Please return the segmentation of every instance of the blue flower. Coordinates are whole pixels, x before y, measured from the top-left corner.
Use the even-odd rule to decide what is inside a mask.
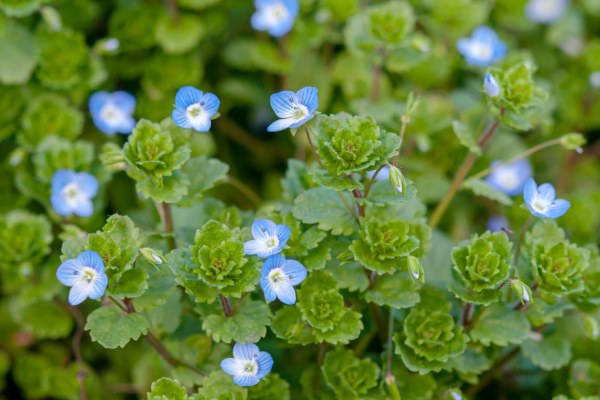
[[[94,251],[83,251],[77,258],[68,260],[61,264],[58,269],[56,274],[59,281],[66,286],[71,287],[68,300],[71,305],[77,305],[83,302],[87,298],[94,299],[98,299],[104,294],[108,281],[107,276],[104,271],[104,263],[101,257]]]
[[[249,343],[235,343],[233,350],[233,358],[227,358],[221,361],[220,365],[223,371],[230,375],[232,375],[235,383],[240,386],[254,386],[271,371],[273,364],[273,359],[269,353],[260,350],[255,344]]]
[[[292,28],[299,11],[299,5],[298,0],[255,0],[256,12],[252,15],[251,24],[254,29],[261,31],[266,31],[271,35],[275,37],[281,37],[288,33]]]
[[[526,181],[531,177],[531,167],[527,159],[521,159],[509,164],[504,164],[499,161],[494,161],[491,165],[491,172],[485,179],[489,185],[510,196],[516,196],[521,194]]]
[[[494,216],[490,217],[487,223],[487,229],[491,232],[504,231],[508,229],[508,222],[505,217],[501,216]]]
[[[485,67],[490,65],[504,57],[507,51],[507,47],[505,43],[500,40],[495,32],[490,28],[486,26],[480,26],[475,29],[470,38],[463,38],[458,41],[457,46],[458,51],[464,56],[467,62],[472,65]]]
[[[550,24],[559,20],[565,12],[568,6],[569,2],[568,0],[530,0],[525,7],[525,13],[528,19],[537,23]]]
[[[487,95],[488,96],[492,98],[498,97],[500,93],[500,87],[498,83],[492,74],[488,73],[486,73],[484,80],[484,89]]]
[[[55,172],[52,178],[51,189],[51,203],[56,213],[62,216],[67,216],[71,214],[75,214],[81,217],[89,217],[93,212],[93,205],[92,200],[98,190],[98,181],[94,176],[84,172],[78,173],[71,170],[60,170]]]
[[[276,114],[280,119],[268,126],[267,132],[275,132],[290,128],[298,128],[314,117],[314,114],[318,106],[318,88],[308,86],[301,89],[295,93],[291,91],[283,91],[272,95],[270,99],[271,106]]]
[[[264,219],[256,219],[252,225],[252,234],[254,239],[244,243],[245,255],[256,255],[262,258],[266,258],[275,254],[280,253],[290,237],[291,230],[287,225],[281,224],[277,225],[272,221]]]
[[[570,203],[566,200],[562,199],[556,199],[556,195],[554,187],[548,183],[544,183],[538,187],[534,179],[529,179],[525,185],[523,194],[525,203],[533,215],[542,218],[557,218],[565,214],[570,207]]]
[[[220,105],[220,101],[217,96],[211,93],[205,93],[191,86],[185,86],[180,88],[176,94],[175,103],[175,109],[172,113],[172,118],[176,125],[185,128],[192,128],[197,131],[202,132],[208,132],[211,127],[211,121],[217,112]]]
[[[104,91],[92,93],[89,99],[88,106],[94,123],[99,130],[107,134],[116,134],[114,133],[128,134],[132,131],[136,123],[132,115],[136,106],[136,101],[134,96],[127,92],[123,91],[116,91],[112,93]]]
[[[277,298],[285,304],[291,305],[295,303],[296,299],[296,294],[293,286],[300,284],[306,278],[307,272],[304,266],[297,261],[293,260],[287,260],[279,254],[275,254],[266,259],[263,265],[260,281],[260,285],[264,292],[266,301],[270,302]]]

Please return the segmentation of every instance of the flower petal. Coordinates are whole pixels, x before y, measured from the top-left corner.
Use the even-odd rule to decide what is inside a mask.
[[[556,197],[556,193],[554,188],[551,184],[547,183],[544,183],[537,188],[539,198],[544,200],[548,202],[553,202]]]
[[[110,97],[110,101],[120,110],[124,113],[131,115],[134,112],[136,104],[136,100],[134,96],[130,93],[125,91],[114,91]]]
[[[299,103],[307,107],[308,110],[311,114],[315,112],[318,106],[318,89],[314,87],[308,86],[301,89],[297,92],[298,98]]]
[[[280,301],[287,305],[291,305],[295,304],[296,300],[296,295],[295,291],[293,287],[290,283],[285,281],[281,281],[278,285],[274,287],[275,292]]]
[[[260,378],[250,375],[237,375],[235,376],[234,377],[234,381],[237,385],[246,387],[249,386],[253,386],[259,383],[260,382]]]
[[[172,113],[172,118],[175,124],[180,127],[187,128],[191,128],[192,124],[185,110],[174,109]]]
[[[61,264],[57,270],[56,274],[57,278],[63,285],[68,286],[72,286],[79,280],[80,276],[80,271],[82,266],[74,259],[69,259]]]
[[[189,106],[195,103],[198,103],[203,94],[200,90],[191,86],[183,86],[177,91],[175,99],[175,105],[177,109],[184,110]]]
[[[81,281],[74,285],[73,285],[69,293],[68,300],[70,304],[74,306],[79,304],[83,302],[88,296],[91,285]]]
[[[248,361],[253,360],[257,357],[260,351],[257,345],[253,343],[235,343],[233,350],[233,355],[235,359],[240,360],[244,360]]]
[[[525,184],[523,192],[523,196],[524,200],[528,205],[528,206],[532,203],[535,198],[537,194],[537,186],[535,180],[531,177]]]
[[[253,223],[251,228],[253,237],[260,240],[267,240],[277,235],[277,226],[273,221],[265,219],[256,219]]]
[[[287,242],[288,241],[291,234],[291,232],[290,227],[284,224],[278,224],[276,228],[276,235],[279,241],[279,247],[283,247]]]
[[[241,374],[243,369],[241,363],[239,362],[234,358],[227,358],[223,360],[222,360],[220,364],[221,369],[227,374],[235,376]]]
[[[97,114],[106,103],[110,100],[111,94],[106,91],[100,91],[94,93],[89,97],[88,102],[88,107],[89,111],[92,115]]]
[[[89,293],[89,299],[98,299],[102,297],[106,289],[108,281],[107,276],[104,272],[99,272],[91,286]]]
[[[57,193],[61,191],[66,185],[72,182],[77,174],[73,170],[62,169],[57,171],[53,174],[52,179],[51,188],[53,193]]]
[[[256,360],[259,368],[256,376],[261,379],[267,375],[271,370],[274,362],[272,357],[268,352],[261,351],[258,356]]]
[[[244,249],[245,255],[256,255],[263,254],[267,249],[263,240],[251,240],[244,243]]]
[[[270,99],[270,103],[273,110],[278,117],[282,119],[286,119],[292,117],[294,114],[294,108],[298,103],[298,95],[291,91],[282,91],[271,95]]]
[[[73,213],[81,217],[90,217],[93,213],[93,204],[91,200],[87,198],[83,197],[81,197],[73,208]]]
[[[90,267],[99,272],[104,272],[104,261],[97,252],[88,250],[79,254],[76,259],[78,263],[82,266]]]
[[[473,31],[471,37],[477,41],[494,42],[498,39],[498,37],[495,31],[487,26],[483,25],[478,27]]]
[[[211,125],[211,121],[210,117],[206,114],[203,118],[199,118],[191,120],[191,127],[195,130],[199,132],[206,132],[210,131]]]
[[[285,258],[279,254],[274,254],[266,259],[264,263],[262,268],[261,275],[266,277],[271,270],[275,268],[282,267],[286,262]]]
[[[82,193],[89,197],[94,197],[98,190],[98,181],[95,176],[88,173],[83,172],[75,175],[74,180],[81,190]]]
[[[276,294],[272,284],[269,279],[265,276],[264,276],[260,278],[260,284],[265,296],[265,300],[268,302],[273,302],[276,298]]]
[[[557,218],[563,215],[567,212],[570,207],[570,202],[566,200],[562,199],[556,199],[552,204],[547,210],[547,214],[549,218]]]
[[[291,127],[298,121],[294,118],[286,118],[284,119],[280,119],[275,121],[268,126],[267,129],[268,132],[278,132],[286,129]]]
[[[294,260],[287,260],[284,265],[282,269],[283,272],[288,279],[291,285],[296,285],[302,282],[306,278],[307,274],[306,268],[299,262]]]
[[[211,93],[205,93],[200,99],[200,103],[204,102],[204,105],[200,104],[204,110],[210,117],[214,116],[217,112],[220,105],[220,101],[218,97]]]
[[[61,193],[53,193],[50,199],[52,206],[55,212],[59,215],[63,216],[67,216],[71,214],[72,210],[70,206],[64,199]]]

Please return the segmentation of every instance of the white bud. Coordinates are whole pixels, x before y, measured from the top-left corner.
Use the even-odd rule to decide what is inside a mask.
[[[484,89],[486,93],[490,98],[494,98],[499,96],[500,92],[500,87],[498,83],[492,74],[488,73],[485,75],[484,84]]]

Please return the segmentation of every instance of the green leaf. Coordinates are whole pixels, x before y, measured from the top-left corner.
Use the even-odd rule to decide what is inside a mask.
[[[467,349],[464,353],[459,356],[450,359],[445,370],[455,370],[460,375],[462,379],[467,381],[470,383],[475,384],[478,378],[478,375],[489,369],[493,361],[480,351],[472,349]]]
[[[428,373],[424,374],[419,374],[412,372],[405,367],[400,357],[394,354],[392,361],[392,368],[393,374],[396,379],[397,386],[402,396],[402,399],[409,400],[415,400],[432,399],[437,385],[435,380],[432,375]]]
[[[469,331],[472,340],[488,346],[492,343],[501,346],[505,346],[510,343],[519,344],[529,336],[530,326],[524,314],[518,310],[515,310],[510,307],[498,304],[494,304],[483,310],[482,315],[477,321],[470,332]]]
[[[569,387],[575,398],[582,398],[585,396],[593,396],[600,393],[600,366],[596,363],[590,360],[585,360],[577,360],[571,365],[568,383]]]
[[[117,282],[111,285],[110,289],[110,293],[118,298],[135,298],[142,295],[148,287],[147,278],[148,280],[148,274],[143,270],[139,268],[136,268],[125,271],[120,277]]]
[[[247,301],[241,305],[237,311],[232,316],[228,317],[224,316],[222,310],[218,309],[216,313],[204,316],[202,327],[206,332],[214,341],[219,342],[231,343],[232,341],[243,343],[254,343],[266,335],[266,327],[270,324],[271,318],[271,314],[268,305],[262,301]]]
[[[134,304],[138,312],[146,309],[150,309],[164,304],[171,295],[177,292],[177,289],[174,275],[167,266],[162,265],[157,269],[155,268],[149,269],[147,283],[148,287],[141,296],[135,298]]]
[[[130,314],[125,314],[116,306],[112,305],[98,308],[89,315],[85,326],[85,330],[90,331],[90,337],[94,341],[109,349],[114,349],[118,347],[123,347],[131,340],[137,340],[141,335],[145,335],[148,332],[149,324],[148,320],[141,315],[136,313]]]
[[[357,398],[361,395],[365,395],[369,390],[377,385],[378,380],[380,373],[379,367],[373,362],[367,359],[357,359],[351,350],[338,349],[329,352],[325,355],[323,367],[321,367],[325,381],[334,392],[338,398]]]
[[[256,385],[248,388],[248,400],[260,400],[267,399],[290,400],[290,386],[288,382],[281,378],[278,374],[271,372]]]
[[[182,14],[176,19],[165,13],[157,23],[155,30],[156,41],[165,52],[175,54],[184,53],[194,48],[199,42],[204,34],[204,29],[200,20],[194,15]]]
[[[143,197],[152,199],[157,202],[172,203],[176,203],[183,199],[184,196],[188,194],[188,187],[189,183],[186,176],[179,171],[174,171],[170,176],[166,176],[154,178],[148,178],[138,181],[136,185],[136,189]]]
[[[182,170],[189,182],[188,188],[189,194],[179,204],[183,206],[202,200],[204,192],[214,187],[218,182],[223,181],[226,177],[229,167],[228,165],[216,159],[209,158],[206,156],[199,156],[191,159],[187,162]]]
[[[217,288],[210,286],[197,276],[195,272],[196,265],[192,260],[191,252],[187,249],[177,249],[166,255],[166,260],[167,264],[176,277],[177,284],[185,288],[185,292],[193,296],[197,302],[214,302],[218,294]]]
[[[224,372],[219,370],[212,373],[203,379],[201,387],[198,390],[197,394],[190,397],[190,400],[212,400],[216,399],[237,400],[247,400],[247,389],[235,384],[232,377]]]
[[[10,19],[0,15],[0,52],[4,61],[0,65],[0,82],[6,84],[21,84],[26,83],[29,79],[38,62],[39,55],[37,47],[33,37],[28,30],[24,28]],[[36,1],[33,6],[34,10],[38,5]],[[0,5],[2,9],[6,10],[6,7]]]
[[[323,230],[328,231],[335,235],[341,234],[346,236],[352,234],[356,226],[355,220],[338,195],[334,190],[325,188],[312,188],[299,195],[294,202],[293,213],[295,217],[308,224],[318,223],[318,227]],[[340,193],[345,199],[348,204],[352,204],[351,198],[347,195]]]
[[[180,385],[178,381],[168,378],[163,377],[152,383],[150,392],[146,395],[148,400],[184,400],[188,399],[187,392],[185,388]]]
[[[314,343],[318,343],[313,328],[306,323],[303,319],[301,311],[296,307],[284,307],[277,311],[274,317],[271,325],[271,329],[275,334],[278,337],[285,340],[291,344],[299,344],[304,345]]]
[[[54,398],[57,399],[78,399],[80,390],[77,378],[77,366],[73,364],[66,368],[62,367],[57,360],[40,354],[24,353],[15,358],[13,374],[14,380],[23,392],[24,397],[30,399]]]
[[[545,335],[539,340],[532,338],[525,340],[521,345],[523,355],[529,359],[532,363],[545,370],[549,370],[558,369],[568,364],[572,356],[571,349],[571,344],[569,339],[560,334]]]
[[[496,201],[504,205],[509,206],[513,204],[513,200],[509,196],[504,193],[493,187],[483,180],[477,179],[468,179],[463,183],[462,188],[470,190],[476,195],[485,197],[491,200]]]
[[[338,263],[332,265],[327,267],[328,272],[332,274],[337,282],[339,287],[342,289],[347,289],[350,291],[357,291],[362,292],[368,288],[369,284],[369,280],[366,275],[362,266],[357,263],[350,263],[342,265]]]
[[[391,275],[385,275],[378,277],[374,285],[365,292],[364,296],[365,300],[372,302],[380,306],[388,306],[396,308],[408,308],[412,307],[420,301],[420,297],[418,292],[419,286],[405,274],[397,273]]]
[[[31,302],[14,301],[11,305],[11,313],[15,319],[26,331],[30,332],[39,339],[59,339],[69,336],[73,328],[73,319],[70,313],[62,307],[55,303],[44,300]]]
[[[279,51],[276,45],[267,41],[261,41],[249,38],[241,38],[232,41],[225,47],[223,55],[226,63],[231,67],[247,71],[263,71],[276,74],[285,72],[289,67],[289,62],[281,56]]]
[[[470,127],[455,119],[452,124],[453,130],[455,134],[459,140],[461,144],[468,148],[470,152],[481,155],[481,149],[477,142],[474,132],[470,128]]]

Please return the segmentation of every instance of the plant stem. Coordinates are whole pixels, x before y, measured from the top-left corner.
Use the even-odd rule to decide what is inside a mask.
[[[313,384],[313,389],[315,393],[319,391],[321,384],[321,368],[323,364],[325,352],[326,352],[326,343],[324,342],[319,343],[317,352],[316,369],[312,384]]]
[[[474,309],[473,304],[469,302],[468,302],[464,304],[461,316],[461,324],[465,327],[469,326],[471,322]]]
[[[230,317],[232,314],[231,306],[230,305],[229,301],[226,297],[219,293],[219,297],[223,310],[224,314],[226,317]]]
[[[370,191],[372,186],[375,182],[378,175],[381,171],[387,164],[383,164],[378,168],[370,179],[365,186],[365,188],[364,197],[368,197],[368,195]]]
[[[513,262],[514,266],[516,267],[518,263],[519,259],[520,252],[524,239],[525,234],[532,222],[534,217],[531,213],[521,229],[515,250],[515,252]]]
[[[168,11],[170,15],[174,22],[178,22],[180,16],[179,11],[177,5],[177,0],[165,0],[165,3]]]
[[[404,114],[401,118],[400,139],[400,144],[398,148],[398,151],[396,155],[393,160],[393,164],[396,168],[397,167],[399,162],[400,156],[401,147],[404,141],[405,132],[408,124],[410,122],[410,118],[408,115]]]
[[[447,208],[453,199],[473,165],[478,156],[476,153],[470,152],[464,160],[457,172],[448,191],[434,210],[429,221],[429,226],[432,228],[436,228]],[[500,124],[500,118],[490,123],[478,141],[478,145],[482,148],[488,144]]]
[[[65,303],[59,304],[70,313],[76,321],[77,328],[73,337],[72,348],[73,354],[78,365],[77,378],[80,388],[80,400],[87,400],[87,393],[85,385],[85,377],[87,376],[87,372],[85,368],[85,364],[81,352],[81,342],[84,334],[85,318],[78,308],[72,306]]]
[[[385,381],[391,396],[393,400],[401,400],[400,393],[396,384],[395,378],[392,372],[392,363],[393,343],[394,321],[395,323],[394,314],[394,308],[390,307],[389,313],[388,324],[387,338],[386,359],[386,368]]]
[[[162,222],[164,227],[164,230],[167,235],[167,242],[169,250],[173,251],[176,247],[176,243],[173,231],[173,219],[172,217],[171,204],[162,202],[164,203],[156,203],[157,209]]]
[[[468,179],[478,179],[484,177],[488,175],[494,171],[506,165],[512,164],[514,162],[527,157],[539,151],[557,144],[560,144],[561,140],[562,139],[558,138],[537,145],[521,153],[506,161],[502,162],[498,164],[493,167],[489,167],[473,175]]]
[[[245,184],[240,180],[230,175],[228,175],[224,181],[236,189],[242,194],[246,196],[246,198],[254,205],[252,206],[258,207],[262,204],[262,200],[260,196],[251,188]]]
[[[359,217],[364,217],[365,215],[364,205],[357,203],[356,205]],[[362,192],[358,189],[354,189],[353,188],[352,193],[355,198],[355,199],[359,199],[364,198],[364,196]]]

